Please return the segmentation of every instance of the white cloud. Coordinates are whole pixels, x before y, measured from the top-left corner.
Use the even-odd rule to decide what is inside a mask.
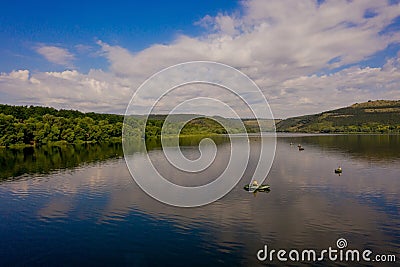
[[[56,46],[50,46],[42,45],[36,48],[36,52],[45,57],[49,62],[68,67],[72,67],[73,65],[72,63],[75,58],[76,57],[67,50],[68,49],[58,47]]]
[[[10,78],[26,81],[29,79],[29,71],[27,70],[19,70],[17,71],[13,71],[8,75]],[[5,74],[1,74],[2,76]]]
[[[153,72],[169,65],[191,60],[215,60],[241,68],[252,68],[258,70],[252,73],[253,78],[267,76],[272,76],[276,80],[283,80],[301,75],[309,75],[324,68],[340,67],[349,64],[356,63],[387,47],[391,43],[400,42],[400,37],[399,33],[385,34],[379,34],[394,18],[400,15],[400,6],[393,7],[383,1],[325,1],[320,7],[313,1],[273,1],[251,0],[244,3],[244,15],[240,17],[236,15],[219,15],[214,18],[206,15],[201,23],[207,23],[212,29],[213,33],[195,38],[180,36],[171,45],[154,45],[134,55],[119,47],[113,47],[100,42],[111,64],[113,71],[122,74],[136,74],[140,72]],[[375,10],[377,15],[372,18],[364,18],[363,14],[368,10]],[[335,57],[341,60],[332,64],[327,63]]]
[[[358,102],[364,102],[370,99],[400,99],[400,70],[399,65],[395,66],[394,62],[399,61],[399,57],[395,59],[389,59],[386,65],[380,68],[364,67],[366,68],[353,67],[347,68],[334,74],[319,76],[315,75],[309,76],[303,76],[287,80],[281,84],[280,91],[276,93],[275,99],[272,95],[270,103],[274,108],[274,111],[278,114],[284,114],[291,116],[320,112],[326,110],[346,106]],[[304,101],[306,99],[311,101]]]
[[[92,70],[86,74],[82,74],[74,70],[72,71],[54,72],[30,73],[26,70],[22,71],[18,71],[18,73],[24,73],[24,77],[29,77],[23,79],[14,72],[0,74],[0,95],[4,95],[2,102],[6,99],[8,103],[19,104],[27,104],[53,106],[57,108],[76,109],[83,111],[116,112],[120,113],[124,111],[131,95],[132,91],[125,79],[116,77],[113,74],[104,72],[100,70]]]
[[[123,110],[135,89],[150,76],[163,68],[182,62],[196,60],[207,60],[216,61],[230,65],[239,69],[256,81],[268,99],[276,117],[283,117],[321,111],[371,99],[400,99],[399,55],[391,57],[383,67],[357,67],[358,63],[387,48],[388,45],[400,43],[400,33],[396,31],[388,32],[383,31],[392,21],[400,15],[400,4],[391,5],[385,1],[366,0],[362,1],[327,0],[319,4],[313,0],[300,0],[296,1],[280,0],[271,1],[257,0],[243,1],[241,11],[230,14],[206,15],[197,24],[206,27],[207,33],[197,37],[179,36],[168,45],[155,44],[137,53],[132,53],[125,48],[98,41],[102,54],[109,62],[109,71],[93,70],[86,74],[72,71],[27,74],[24,70],[0,75],[0,93],[13,97],[11,101],[28,102],[35,98],[36,104],[44,104],[59,106],[65,105],[83,110],[106,111],[110,112]],[[66,66],[70,65],[75,58],[67,49],[51,46],[41,46],[37,51],[54,63]],[[320,76],[315,74],[337,68],[342,71]],[[364,14],[373,12],[373,17]]]

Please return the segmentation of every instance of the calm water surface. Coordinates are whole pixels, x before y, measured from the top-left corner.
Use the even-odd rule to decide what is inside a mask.
[[[254,266],[267,264],[256,259],[256,252],[266,244],[271,249],[314,249],[318,251],[336,246],[336,240],[341,237],[346,239],[350,249],[370,249],[376,254],[396,254],[399,262],[400,234],[400,136],[374,135],[333,135],[315,136],[283,135],[277,138],[277,148],[275,160],[267,179],[271,187],[271,192],[252,194],[241,189],[248,182],[257,160],[256,153],[260,141],[258,137],[251,137],[252,156],[243,178],[233,190],[223,198],[207,206],[187,209],[167,206],[147,196],[133,181],[126,166],[120,145],[68,147],[15,150],[0,150],[0,266],[115,266]],[[177,184],[203,184],[222,172],[229,156],[229,143],[218,141],[218,153],[214,163],[210,168],[196,175],[188,176],[172,168],[165,163],[161,149],[151,150],[150,156],[157,164],[157,169]],[[196,158],[199,152],[196,146],[185,146],[182,152],[189,157]],[[143,154],[143,148],[139,148],[128,157],[139,162]],[[339,165],[343,167],[343,173],[340,177],[332,171]],[[305,151],[298,151],[297,146],[300,142],[305,147]],[[336,265],[331,262],[325,261],[314,265]],[[300,265],[290,262],[281,265]],[[273,264],[280,265],[277,260]]]

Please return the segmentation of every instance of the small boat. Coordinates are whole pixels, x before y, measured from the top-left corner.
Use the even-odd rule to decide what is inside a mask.
[[[270,185],[264,184],[260,185],[245,185],[244,188],[246,191],[258,191],[262,192],[270,190]]]
[[[300,146],[299,149],[299,151],[303,151],[304,149],[304,148]]]
[[[337,174],[341,174],[342,173],[342,169],[343,168],[339,167],[333,171]]]

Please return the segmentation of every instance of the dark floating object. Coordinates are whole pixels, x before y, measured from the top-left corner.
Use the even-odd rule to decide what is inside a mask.
[[[305,149],[301,146],[299,146],[299,151],[303,151]]]
[[[342,173],[342,169],[343,168],[339,167],[333,171],[337,174],[341,174]]]
[[[262,192],[269,191],[270,189],[270,185],[264,184],[260,185],[246,185],[244,186],[244,190],[248,191],[252,191],[257,192],[257,191]]]

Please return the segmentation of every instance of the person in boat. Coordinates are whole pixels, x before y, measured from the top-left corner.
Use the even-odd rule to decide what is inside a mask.
[[[252,184],[254,186],[258,186],[258,183],[255,179]]]

